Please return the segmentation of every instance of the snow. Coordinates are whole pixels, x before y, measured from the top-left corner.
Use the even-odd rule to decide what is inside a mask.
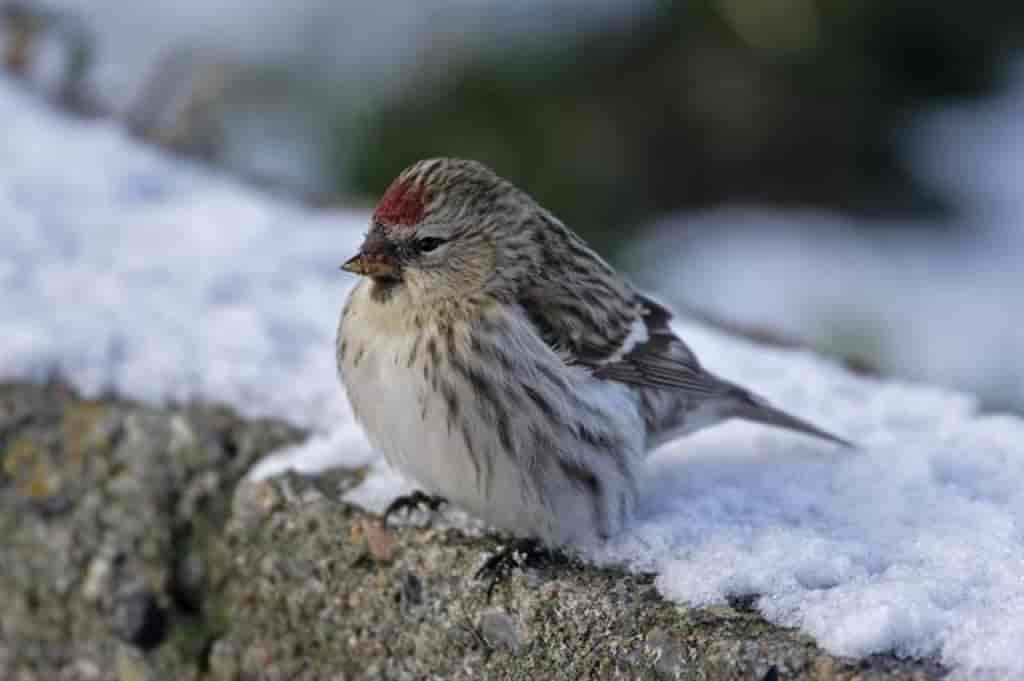
[[[135,144],[112,125],[59,119],[5,81],[0,81],[0,116],[6,128],[0,139],[0,213],[3,223],[0,247],[0,285],[5,294],[0,310],[0,334],[4,339],[0,374],[38,376],[59,367],[90,394],[112,387],[143,399],[185,399],[197,395],[231,402],[250,415],[278,415],[303,425],[349,421],[346,407],[339,403],[333,359],[324,339],[331,338],[350,277],[337,267],[358,246],[367,217],[356,212],[313,213],[293,205],[264,198],[229,180]]]
[[[831,652],[857,656],[890,650],[900,655],[935,655],[961,678],[1024,678],[1024,420],[979,413],[974,399],[949,390],[857,377],[811,354],[752,346],[689,322],[677,327],[711,368],[864,447],[852,454],[812,440],[761,427],[732,423],[665,446],[651,456],[643,505],[635,525],[603,546],[581,547],[593,560],[658,572],[657,586],[667,597],[685,603],[714,604],[734,595],[755,595],[757,606],[770,620],[806,631]],[[335,319],[353,278],[337,270],[361,238],[368,215],[350,211],[316,212],[268,198],[222,176],[140,146],[109,124],[61,119],[6,82],[0,80],[0,216],[0,286],[5,293],[0,309],[0,376],[38,378],[57,366],[88,394],[110,388],[146,401],[202,399],[228,402],[246,414],[279,416],[313,429],[311,440],[264,461],[259,476],[294,465],[310,471],[330,465],[369,467],[368,480],[349,497],[377,510],[405,485],[372,454],[345,405],[332,362]]]
[[[968,677],[1019,678],[1024,672],[1024,535],[1020,529],[1024,503],[1024,421],[1008,416],[978,416],[974,401],[960,394],[910,385],[853,378],[840,369],[804,354],[766,350],[733,342],[689,324],[681,329],[706,364],[759,389],[769,398],[860,443],[864,450],[853,455],[776,431],[744,425],[728,425],[667,446],[652,456],[648,472],[646,503],[634,528],[593,552],[596,557],[658,572],[657,586],[671,599],[698,604],[720,603],[729,596],[758,595],[756,606],[772,621],[802,629],[833,653],[858,656],[887,651],[909,656],[934,655]]]

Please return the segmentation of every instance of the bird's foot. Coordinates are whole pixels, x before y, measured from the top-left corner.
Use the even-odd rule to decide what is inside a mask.
[[[433,495],[429,495],[419,490],[417,490],[409,494],[397,497],[387,508],[382,515],[382,524],[386,525],[389,518],[395,514],[401,512],[409,513],[418,510],[426,510],[433,512],[437,511],[441,506],[448,503],[443,497]]]
[[[563,563],[569,560],[560,551],[546,548],[537,539],[516,539],[508,543],[488,558],[475,574],[475,580],[488,580],[487,595],[488,602],[496,585],[508,577],[509,573],[514,569],[549,567],[556,564]]]

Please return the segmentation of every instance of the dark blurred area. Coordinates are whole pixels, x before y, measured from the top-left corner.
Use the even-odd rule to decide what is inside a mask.
[[[525,186],[566,221],[609,250],[635,226],[663,213],[704,208],[736,200],[788,205],[814,205],[865,215],[923,214],[948,208],[943,200],[915,182],[903,163],[896,133],[916,111],[946,99],[978,96],[991,90],[997,70],[1009,50],[1020,45],[1024,4],[1008,2],[926,3],[725,0],[664,4],[654,15],[609,28],[574,43],[542,46],[528,52],[486,54],[420,87],[415,83],[368,116],[354,154],[351,189],[376,194],[409,160],[430,155],[460,155],[484,160]]]
[[[945,101],[990,93],[1006,56],[1023,45],[1024,4],[1006,1],[958,3],[786,0],[698,0],[654,3],[583,30],[552,30],[533,40],[496,35],[467,50],[435,23],[416,56],[400,64],[390,83],[361,92],[316,61],[317,50],[294,51],[276,60],[233,57],[230,50],[197,50],[195,40],[175,44],[161,56],[122,113],[137,132],[186,153],[231,166],[267,184],[329,200],[356,195],[372,199],[406,165],[422,156],[449,155],[478,158],[521,185],[610,255],[623,238],[658,215],[740,201],[828,208],[865,216],[932,215],[951,209],[946,200],[915,180],[903,162],[899,132],[917,112]],[[102,39],[89,35],[88,11],[20,0],[3,3],[6,68],[29,79],[41,42],[61,36],[63,71],[52,88],[62,105],[91,114],[110,108],[100,87],[87,92],[88,70],[104,53]],[[295,176],[275,172],[275,164],[247,161],[230,145],[257,145],[272,127],[289,128],[285,137],[314,151]],[[238,142],[239,133],[263,112],[275,123]],[[328,17],[357,23],[368,11],[342,5]],[[331,24],[316,17],[316,37],[330,43]]]

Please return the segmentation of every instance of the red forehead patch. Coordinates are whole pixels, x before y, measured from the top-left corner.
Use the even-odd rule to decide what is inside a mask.
[[[424,215],[426,204],[426,193],[421,185],[407,180],[398,179],[389,187],[381,198],[374,212],[373,216],[375,221],[387,225],[399,224],[411,226],[421,221]]]

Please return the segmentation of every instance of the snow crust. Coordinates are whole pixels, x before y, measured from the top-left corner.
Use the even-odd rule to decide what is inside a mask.
[[[853,454],[801,437],[755,426],[729,424],[668,445],[651,455],[643,506],[635,525],[603,546],[582,547],[592,559],[660,573],[656,584],[667,597],[686,603],[717,603],[736,595],[755,595],[757,607],[772,621],[801,628],[832,652],[857,656],[890,650],[900,655],[936,655],[960,678],[1024,678],[1024,420],[978,413],[974,399],[948,390],[858,377],[807,353],[759,348],[684,321],[678,328],[709,367],[864,447]],[[142,147],[108,124],[66,120],[51,113],[4,80],[0,85],[0,291],[0,376],[39,378],[57,367],[89,394],[111,389],[147,401],[201,399],[225,401],[247,414],[280,416],[313,429],[312,439],[263,463],[257,476],[296,466],[309,471],[332,465],[370,466],[367,482],[350,496],[377,509],[406,485],[371,453],[344,401],[333,367],[333,337],[337,316],[352,279],[336,269],[360,241],[368,215],[349,211],[313,212],[259,194],[224,177]]]

